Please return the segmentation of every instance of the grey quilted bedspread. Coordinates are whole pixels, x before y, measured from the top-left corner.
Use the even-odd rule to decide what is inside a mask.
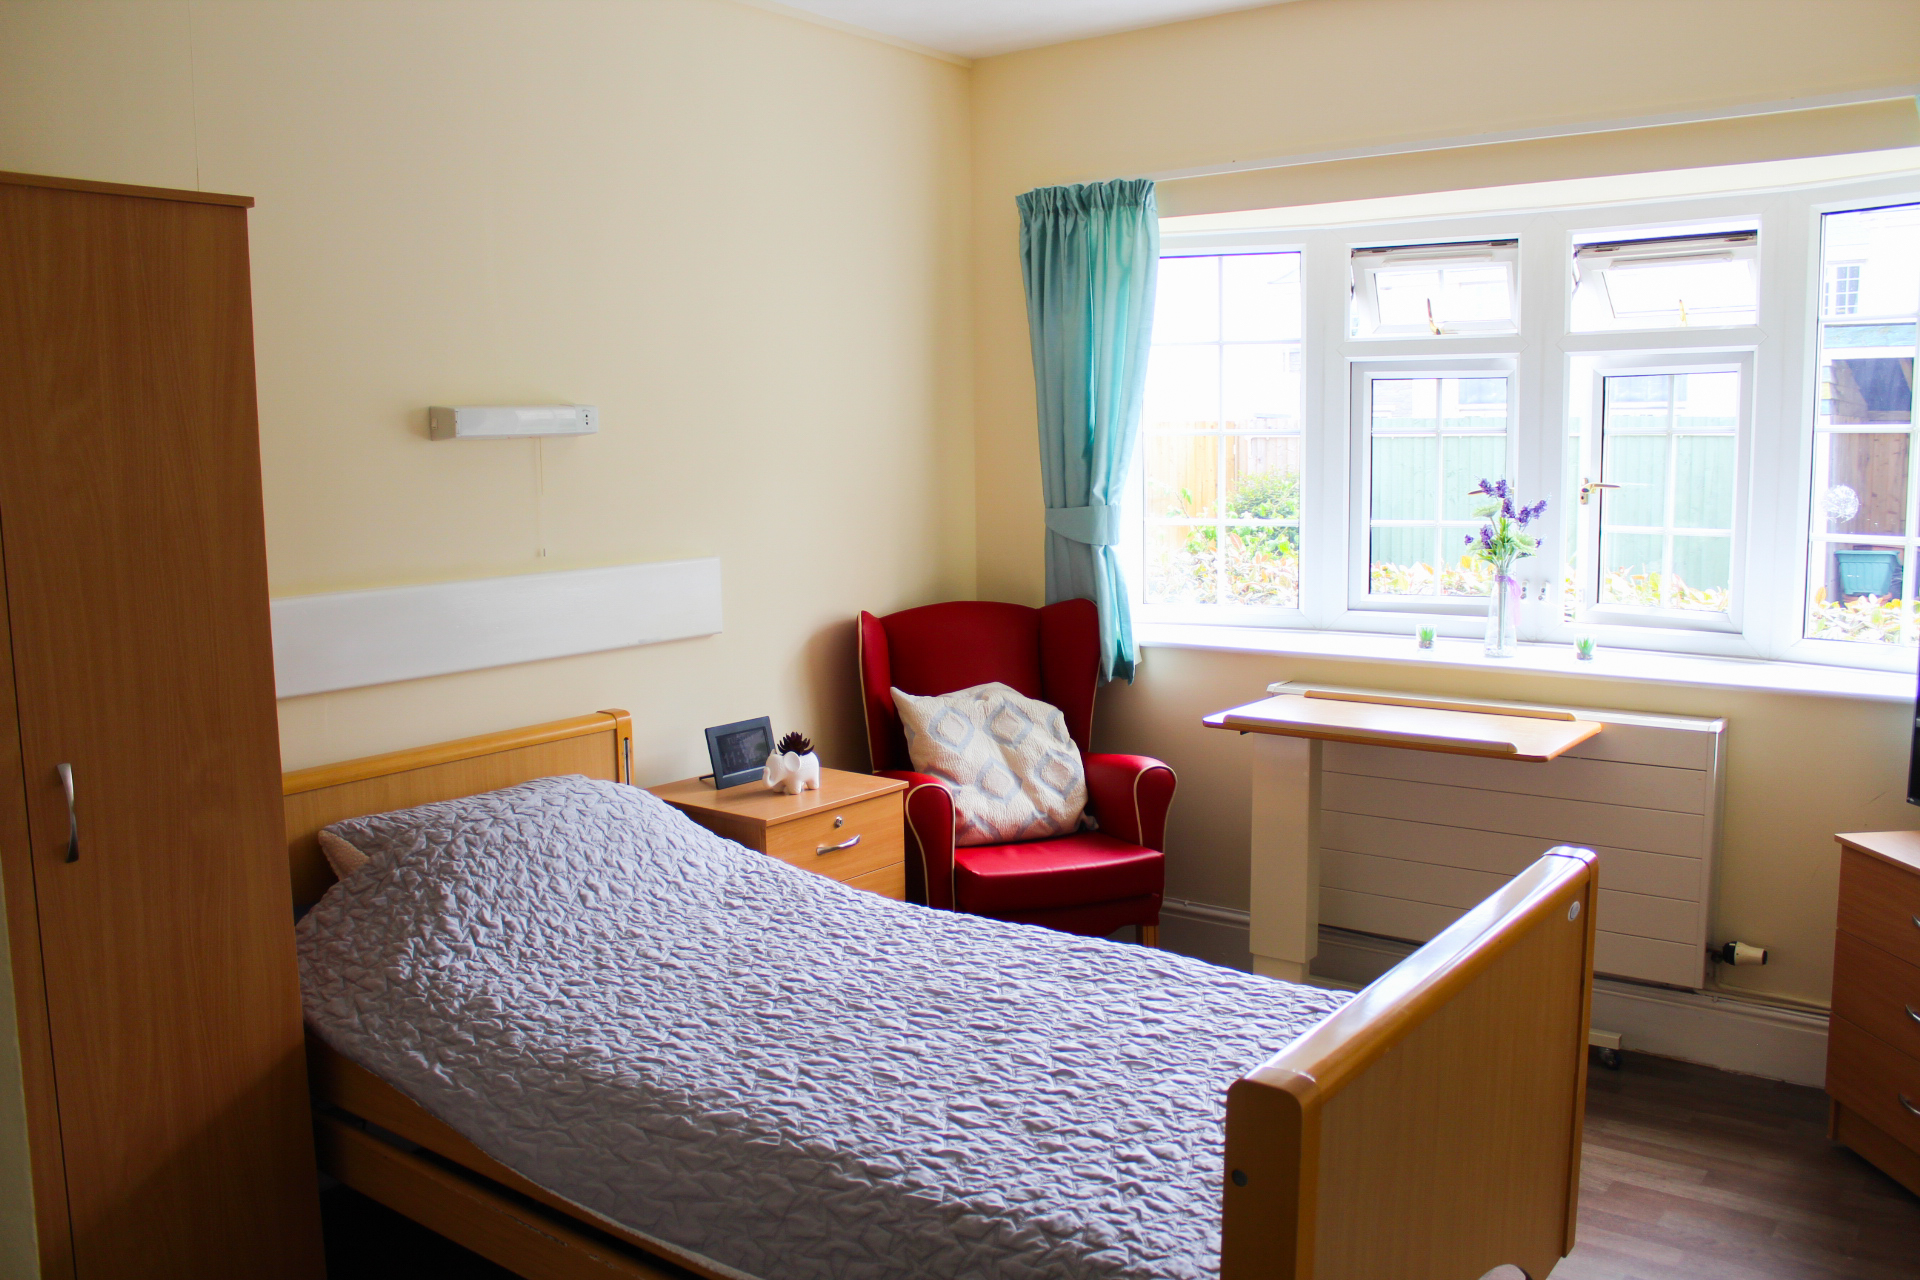
[[[504,1164],[596,1214],[765,1280],[909,1277],[1182,1279],[1217,1274],[1225,1090],[1235,1078],[1333,1011],[1345,997],[1230,971],[1174,954],[894,903],[788,866],[712,835],[642,790],[572,776],[336,825],[334,831],[372,856],[307,914],[297,930],[307,1019],[328,1044],[392,1083]]]

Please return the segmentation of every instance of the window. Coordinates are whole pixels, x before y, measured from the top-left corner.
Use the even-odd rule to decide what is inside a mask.
[[[1301,490],[1299,255],[1295,252],[1172,257],[1162,260],[1142,432],[1146,509],[1145,599],[1155,603],[1295,607],[1298,603]]]
[[[1514,332],[1517,314],[1516,240],[1477,243],[1359,248],[1352,252],[1354,335],[1362,337],[1440,336],[1445,334]]]
[[[1481,480],[1507,475],[1509,377],[1481,375],[1419,376],[1383,371],[1364,374],[1367,433],[1367,594],[1377,597],[1487,596],[1492,578],[1485,564],[1464,554],[1467,535],[1479,525],[1473,514],[1479,499],[1469,495]]]
[[[1597,512],[1599,552],[1591,599],[1603,606],[1727,614],[1730,606],[1737,435],[1741,416],[1741,373],[1733,370],[1689,373],[1637,373],[1601,377],[1601,483]]]
[[[1911,449],[1916,312],[1920,310],[1920,204],[1826,214],[1822,229],[1826,293],[1818,336],[1806,635],[1813,639],[1884,645],[1915,644],[1912,574],[1920,532],[1915,526]]]
[[[1754,324],[1757,316],[1757,232],[1741,231],[1728,234],[1709,233],[1579,245],[1574,256],[1573,329],[1577,332],[1601,332],[1610,330]]]
[[[1828,271],[1825,295],[1824,313],[1828,317],[1850,316],[1856,314],[1858,310],[1861,263],[1831,265]]]
[[[1564,643],[1589,634],[1603,646],[1910,670],[1920,625],[1908,605],[1920,582],[1920,450],[1913,446],[1913,376],[1920,317],[1920,172],[1764,191],[1365,225],[1303,222],[1259,232],[1244,213],[1192,233],[1167,226],[1139,467],[1127,536],[1140,619],[1402,633],[1430,625],[1442,635],[1477,638],[1485,629],[1490,574],[1467,550],[1480,482],[1505,479],[1524,502],[1548,501],[1540,554],[1518,564],[1521,640]]]

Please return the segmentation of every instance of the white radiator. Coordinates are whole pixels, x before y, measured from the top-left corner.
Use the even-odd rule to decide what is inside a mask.
[[[1320,924],[1419,943],[1429,939],[1555,844],[1593,848],[1601,859],[1595,969],[1608,976],[1694,989],[1704,985],[1722,788],[1725,720],[1565,708],[1606,726],[1600,734],[1551,763],[1531,763],[1327,742],[1322,746],[1319,797]],[[1449,702],[1496,706],[1533,705],[1450,698]],[[1271,686],[1270,693],[1301,691],[1296,684]]]

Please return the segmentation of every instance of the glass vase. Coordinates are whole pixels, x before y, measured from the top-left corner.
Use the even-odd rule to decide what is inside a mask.
[[[1486,656],[1494,658],[1508,658],[1514,656],[1516,648],[1517,616],[1519,611],[1520,583],[1503,570],[1497,569],[1489,602],[1484,652]]]

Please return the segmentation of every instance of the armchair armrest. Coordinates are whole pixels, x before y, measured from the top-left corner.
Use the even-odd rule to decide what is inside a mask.
[[[1119,754],[1087,754],[1083,756],[1090,803],[1103,833],[1151,849],[1164,851],[1166,818],[1176,787],[1176,778],[1170,767],[1151,757]]]
[[[879,770],[875,776],[907,782],[908,786],[903,798],[908,847],[906,857],[909,900],[949,910],[954,908],[953,875],[955,826],[953,797],[943,781],[931,775],[908,771]]]

